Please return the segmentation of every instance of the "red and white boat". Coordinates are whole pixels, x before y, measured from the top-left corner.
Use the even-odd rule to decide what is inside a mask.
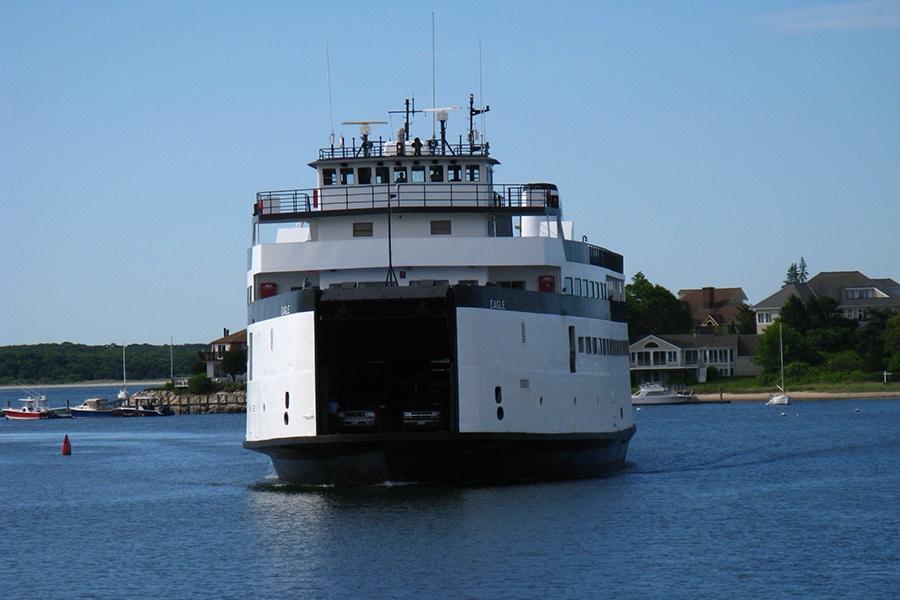
[[[7,407],[3,410],[5,417],[10,420],[32,420],[48,418],[54,416],[52,411],[46,406],[46,396],[36,394],[23,399],[18,400],[23,404],[18,408]]]

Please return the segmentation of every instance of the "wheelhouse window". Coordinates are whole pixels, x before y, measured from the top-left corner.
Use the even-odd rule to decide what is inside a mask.
[[[479,165],[466,165],[465,169],[466,181],[469,182],[476,182],[480,181],[480,169]]]
[[[371,167],[360,167],[357,172],[358,181],[360,185],[370,185],[372,180],[372,172]]]
[[[373,237],[373,222],[357,222],[353,224],[353,237]]]
[[[437,220],[435,221],[431,221],[431,235],[451,235],[451,220]]]
[[[462,170],[461,165],[449,165],[447,169],[447,180],[450,182],[458,182],[462,181]]]
[[[355,179],[354,172],[353,168],[341,168],[340,173],[340,183],[343,185],[351,185],[355,184]]]
[[[425,166],[413,166],[411,170],[411,183],[425,183]]]
[[[394,180],[393,178],[394,183],[407,183],[408,179],[407,178],[407,169],[404,167],[395,167],[394,170]]]
[[[336,169],[332,168],[326,168],[322,170],[322,182],[324,186],[336,185],[337,179]]]
[[[390,172],[389,167],[383,166],[377,166],[375,169],[375,184],[385,184],[390,183]]]
[[[443,173],[443,166],[439,165],[431,165],[429,168],[429,182],[444,182]]]

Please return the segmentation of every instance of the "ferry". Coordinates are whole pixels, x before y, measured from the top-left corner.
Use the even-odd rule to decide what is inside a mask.
[[[468,104],[468,131],[454,141],[446,131],[459,107],[419,110],[407,99],[397,134],[374,137],[374,128],[389,124],[385,121],[358,121],[360,138],[328,144],[309,165],[317,172],[313,188],[258,192],[254,200],[247,280],[248,330],[247,420],[244,447],[270,456],[280,481],[312,485],[363,485],[396,482],[467,484],[595,477],[622,467],[635,427],[632,412],[622,255],[576,237],[572,223],[563,219],[560,190],[554,183],[497,183],[494,170],[500,164],[474,125],[490,108],[476,106],[472,95]],[[431,117],[431,138],[415,137],[410,125],[421,112]]]

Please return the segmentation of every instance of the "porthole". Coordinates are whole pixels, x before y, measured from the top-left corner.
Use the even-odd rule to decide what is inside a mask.
[[[285,408],[286,410],[289,409],[290,400],[289,393],[287,390],[285,393]]]
[[[284,424],[287,425],[289,424],[289,415],[287,411],[284,414]]]
[[[502,420],[504,417],[504,411],[502,407],[503,406],[498,406],[497,409],[497,416],[498,420]]]

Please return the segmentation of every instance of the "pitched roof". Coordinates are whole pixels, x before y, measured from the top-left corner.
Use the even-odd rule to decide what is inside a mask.
[[[786,284],[782,289],[753,306],[754,310],[767,309],[780,309],[786,302],[790,296],[795,295],[805,304],[810,298],[817,295],[810,287],[808,283]]]
[[[900,284],[890,278],[872,279],[857,271],[840,271],[836,272],[821,272],[805,283],[789,284],[774,294],[756,304],[753,308],[757,310],[764,309],[780,309],[791,295],[797,295],[804,304],[812,297],[828,296],[838,301],[839,305],[848,305],[874,308],[881,307],[897,307],[900,303]],[[876,289],[887,297],[865,298],[848,300],[844,292],[847,288]]]
[[[706,287],[701,289],[684,289],[678,291],[678,299],[690,310],[692,321],[695,325],[705,326],[710,324],[710,318],[719,326],[727,325],[738,321],[739,308],[742,304],[747,302],[747,297],[741,287],[729,288]]]
[[[243,329],[239,331],[210,342],[210,345],[241,344],[247,344],[247,329]]]

